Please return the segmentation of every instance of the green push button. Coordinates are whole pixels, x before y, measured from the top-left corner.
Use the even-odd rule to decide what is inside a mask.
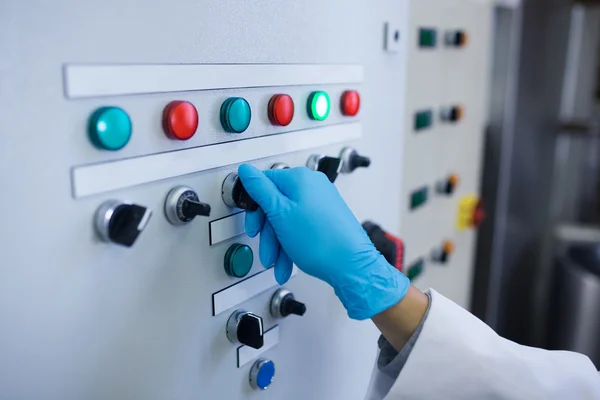
[[[231,245],[227,251],[224,258],[224,268],[227,275],[234,277],[241,278],[247,275],[251,270],[253,263],[253,251],[249,246],[237,243]]]
[[[426,111],[420,111],[415,114],[415,122],[414,127],[416,131],[422,130],[432,126],[433,122],[433,112],[429,110],[424,110]]]
[[[101,149],[114,151],[123,148],[130,140],[132,132],[132,123],[127,113],[119,107],[101,107],[92,114],[89,120],[88,132],[90,139],[95,146]]]
[[[221,124],[225,131],[232,133],[243,133],[248,127],[251,120],[251,109],[249,104],[245,99],[237,97],[233,97],[228,99],[221,105],[220,116]]]
[[[418,189],[411,193],[410,200],[410,209],[413,210],[421,206],[427,202],[428,198],[428,190],[427,186],[422,188]]]
[[[316,91],[311,93],[308,99],[307,106],[307,111],[310,119],[321,121],[325,120],[328,116],[330,112],[331,107],[331,103],[329,95],[323,91]]]
[[[419,46],[422,48],[432,48],[436,47],[437,43],[437,31],[432,28],[419,28]]]

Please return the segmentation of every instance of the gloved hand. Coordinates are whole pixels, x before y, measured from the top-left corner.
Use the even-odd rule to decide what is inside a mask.
[[[374,316],[399,302],[405,295],[410,285],[409,280],[395,268],[388,264],[384,257],[377,251],[362,227],[341,197],[335,186],[320,172],[315,172],[303,167],[290,169],[261,171],[252,166],[245,164],[239,167],[238,174],[249,195],[261,206],[258,211],[246,213],[245,227],[248,235],[253,237],[261,232],[259,255],[262,264],[267,268],[275,263],[275,277],[281,285],[288,280],[292,271],[292,261],[303,271],[330,284],[352,318],[361,320]]]

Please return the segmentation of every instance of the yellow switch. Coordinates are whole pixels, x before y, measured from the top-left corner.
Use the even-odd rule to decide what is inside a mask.
[[[469,195],[462,197],[459,203],[459,207],[457,219],[457,229],[461,231],[465,230],[474,226],[475,222],[474,218],[476,213],[475,212],[479,203],[479,197],[476,195]]]

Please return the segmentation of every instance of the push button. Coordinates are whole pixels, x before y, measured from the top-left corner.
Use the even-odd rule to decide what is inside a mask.
[[[360,96],[358,92],[353,90],[348,90],[343,93],[341,97],[341,111],[343,115],[348,116],[354,116],[358,113],[360,106]]]
[[[228,132],[233,133],[243,133],[248,127],[251,120],[251,109],[249,103],[244,98],[236,97],[229,98],[222,104],[220,112],[220,118],[223,129]]]
[[[189,102],[183,101],[171,101],[165,108],[163,112],[163,128],[165,132],[170,138],[180,140],[189,140],[195,133],[198,126],[198,114],[194,105]]]
[[[309,117],[314,120],[322,121],[326,119],[329,115],[331,106],[330,101],[330,97],[326,92],[322,91],[316,91],[311,93],[308,99],[307,105],[307,109]]]
[[[123,148],[130,140],[132,132],[132,123],[127,113],[119,107],[101,107],[92,114],[89,120],[88,133],[90,139],[95,146],[101,149],[114,151]]]
[[[253,263],[253,251],[249,246],[237,243],[235,243],[229,247],[225,254],[224,263],[225,272],[232,277],[241,278],[247,275],[251,270]]]
[[[250,371],[249,382],[252,388],[262,390],[266,390],[270,386],[274,379],[275,373],[275,366],[273,361],[265,359],[258,359],[253,365]]]
[[[268,115],[269,119],[273,125],[286,126],[290,124],[293,118],[294,114],[294,104],[293,100],[289,95],[283,94],[278,94],[271,97],[268,106]]]

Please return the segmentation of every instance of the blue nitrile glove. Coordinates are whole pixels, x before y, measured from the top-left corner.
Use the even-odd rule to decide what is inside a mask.
[[[303,168],[261,171],[252,166],[245,164],[239,167],[238,174],[248,193],[260,206],[259,210],[246,213],[245,227],[249,236],[253,237],[261,233],[259,253],[261,263],[268,267],[275,264],[275,277],[281,285],[288,280],[292,271],[292,261],[303,271],[330,284],[352,318],[361,320],[374,316],[399,302],[405,296],[410,284],[409,280],[395,268],[388,264],[384,257],[377,251],[364,230],[346,204],[335,187],[323,173]]]

